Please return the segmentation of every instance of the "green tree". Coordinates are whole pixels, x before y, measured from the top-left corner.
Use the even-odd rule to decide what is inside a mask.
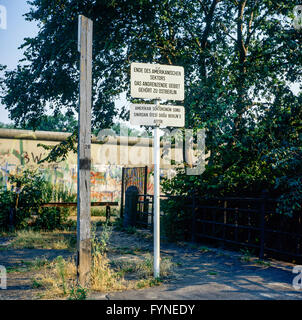
[[[22,129],[35,130],[47,131],[64,132],[72,132],[76,129],[78,124],[74,117],[69,115],[64,115],[60,113],[54,116],[47,115],[43,115],[40,120],[36,127],[35,127],[28,125],[23,126]]]
[[[4,83],[7,89],[3,101],[10,113],[12,119],[18,124],[26,124],[35,128],[45,113],[47,108],[57,111],[64,106],[71,114],[77,111],[79,70],[79,55],[77,51],[77,35],[78,15],[83,14],[94,21],[93,60],[93,128],[109,127],[115,114],[124,117],[128,116],[124,110],[115,110],[114,102],[120,93],[129,90],[129,81],[130,65],[131,61],[153,62],[185,65],[187,72],[187,85],[194,79],[194,70],[199,69],[199,63],[191,59],[199,55],[200,48],[196,48],[196,40],[202,35],[202,42],[201,46],[206,47],[215,6],[219,1],[205,1],[201,4],[192,4],[189,0],[183,1],[148,1],[144,0],[138,1],[104,1],[56,0],[52,1],[38,0],[32,0],[32,10],[26,15],[26,19],[38,21],[40,28],[38,35],[34,38],[26,38],[22,47],[25,51],[25,57],[16,70],[6,71]],[[192,30],[198,34],[187,37]],[[203,21],[208,22],[203,27]]]

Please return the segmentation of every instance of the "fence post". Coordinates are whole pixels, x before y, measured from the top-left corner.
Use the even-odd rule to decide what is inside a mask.
[[[259,258],[262,259],[264,258],[264,254],[265,238],[265,215],[266,203],[268,196],[268,191],[263,189],[261,199],[260,218],[260,249]]]
[[[148,202],[146,202],[147,187],[148,171],[148,166],[145,166],[144,173],[144,195],[143,199],[144,199],[143,211],[146,212],[148,211]],[[147,217],[147,222],[148,220],[148,215]]]
[[[192,233],[191,238],[192,242],[196,242],[196,192],[194,189],[192,197]]]
[[[125,173],[125,169],[123,166],[122,171],[122,176],[121,191],[121,197],[120,212],[120,216],[121,220],[123,218],[124,202],[124,185]]]
[[[14,231],[15,227],[15,210],[17,209],[13,208],[10,208],[9,211],[9,229],[11,232]]]
[[[110,221],[111,209],[109,205],[106,205],[106,223],[109,223]]]

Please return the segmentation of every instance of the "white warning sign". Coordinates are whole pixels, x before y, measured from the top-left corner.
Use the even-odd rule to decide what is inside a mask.
[[[130,125],[136,125],[157,126],[166,127],[170,126],[173,127],[184,127],[185,121],[185,112],[183,106],[160,105],[150,104],[130,104]]]
[[[134,98],[155,99],[162,100],[167,100],[184,101],[184,67],[178,66],[140,63],[131,63],[131,96]]]

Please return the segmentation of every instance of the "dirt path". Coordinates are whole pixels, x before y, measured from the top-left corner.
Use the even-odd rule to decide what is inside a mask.
[[[36,271],[28,271],[28,264],[36,260],[44,260],[42,259],[52,260],[59,256],[66,258],[74,255],[69,250],[58,250],[36,249],[9,249],[0,251],[0,265],[4,265],[7,270],[7,290],[0,290],[0,300],[28,300],[37,299],[38,290],[33,288],[33,279],[35,279]]]
[[[209,247],[195,246],[188,244],[169,244],[161,243],[161,256],[171,258],[175,265],[173,275],[162,284],[152,288],[113,293],[91,293],[89,299],[115,300],[144,299],[150,300],[173,299],[197,299],[207,299],[302,299],[302,291],[296,291],[292,286],[292,281],[295,275],[291,272],[294,265],[277,261],[270,261],[264,264],[255,258],[246,257],[239,253]],[[73,252],[67,250],[25,249],[5,249],[5,239],[0,239],[0,265],[4,265],[8,269],[7,280],[7,290],[0,290],[0,300],[17,299],[37,299],[37,290],[32,287],[35,271],[26,271],[26,264],[36,259],[53,259],[60,255],[65,258],[74,256]],[[109,259],[139,257],[138,252],[152,252],[153,245],[152,238],[148,233],[141,231],[133,235],[114,230],[111,235],[108,255]]]

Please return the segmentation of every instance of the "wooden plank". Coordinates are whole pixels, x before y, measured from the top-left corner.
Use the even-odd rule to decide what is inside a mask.
[[[42,207],[77,207],[77,202],[62,203],[62,202],[60,203],[47,203],[40,206]],[[119,203],[117,202],[93,202],[90,204],[92,207],[105,206],[118,206]]]
[[[86,287],[89,283],[91,263],[91,228],[90,205],[91,201],[90,182],[91,158],[91,112],[92,78],[92,44],[93,22],[89,19],[83,16],[79,16],[79,38],[80,60],[80,86],[79,109],[78,149],[78,164],[77,187],[77,279],[81,286]]]

